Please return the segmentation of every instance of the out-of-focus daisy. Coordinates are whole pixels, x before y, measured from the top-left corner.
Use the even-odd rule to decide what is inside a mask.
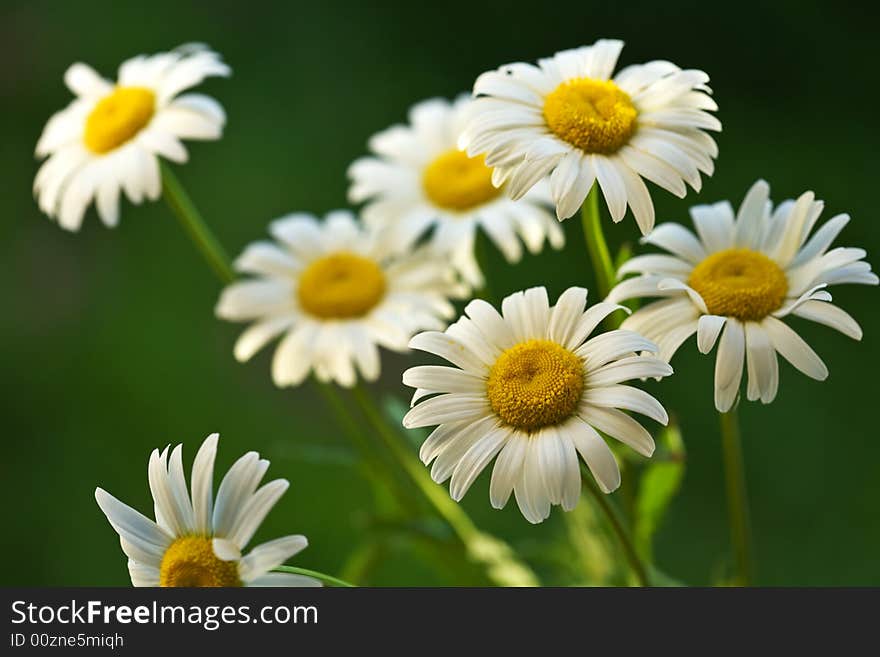
[[[120,65],[116,83],[104,79],[84,63],[74,63],[64,75],[65,84],[77,96],[66,108],[53,115],[46,125],[36,147],[36,156],[47,159],[37,173],[33,186],[41,210],[56,220],[65,229],[78,231],[88,206],[94,198],[100,219],[109,227],[118,224],[120,189],[136,205],[144,199],[155,200],[162,194],[158,155],[175,162],[186,162],[188,155],[181,139],[211,140],[220,138],[225,121],[225,113],[217,101],[200,93],[178,94],[212,76],[227,76],[231,72],[216,53],[195,44],[166,53],[132,58]]]
[[[453,103],[443,99],[431,99],[415,105],[409,112],[409,125],[396,125],[372,137],[368,145],[376,156],[359,159],[350,166],[349,175],[352,180],[349,197],[352,202],[370,201],[361,214],[368,224],[390,228],[388,237],[403,248],[412,244],[431,227],[435,228],[432,239],[433,247],[452,256],[453,262],[469,283],[478,287],[482,285],[482,276],[474,257],[474,243],[478,226],[483,229],[509,262],[518,262],[522,255],[522,241],[530,252],[538,253],[546,240],[557,250],[564,245],[564,234],[547,208],[550,202],[547,184],[537,186],[519,202],[513,201],[492,183],[492,169],[486,166],[482,156],[470,157],[456,146],[474,102],[463,96]]]
[[[623,411],[635,411],[665,424],[669,418],[658,401],[642,390],[621,383],[632,379],[667,376],[673,371],[665,361],[638,353],[657,349],[650,341],[631,331],[615,330],[586,339],[605,317],[621,307],[604,301],[585,310],[587,290],[570,287],[551,309],[545,287],[538,287],[511,295],[503,300],[501,315],[487,302],[474,299],[465,309],[466,315],[444,331],[416,334],[409,346],[441,356],[457,367],[427,365],[406,370],[403,383],[417,388],[413,403],[428,395],[436,395],[415,405],[402,420],[406,428],[439,425],[422,445],[420,455],[425,465],[434,460],[431,475],[438,484],[451,477],[450,495],[460,501],[477,476],[497,456],[491,477],[490,500],[495,509],[504,507],[512,491],[525,518],[535,524],[547,518],[554,503],[569,511],[578,503],[581,487],[578,453],[585,461],[602,491],[608,493],[619,487],[620,475],[616,459],[598,431],[610,435],[647,457],[653,453],[655,443],[647,429]]]
[[[319,580],[298,574],[269,572],[307,546],[307,539],[300,535],[291,535],[261,544],[242,557],[243,551],[265,517],[289,486],[288,480],[277,479],[259,487],[269,463],[254,452],[248,452],[236,461],[222,480],[215,499],[213,495],[213,476],[218,434],[212,434],[203,442],[193,463],[190,495],[184,475],[181,444],[170,452],[154,450],[149,460],[148,477],[155,508],[155,522],[98,487],[95,493],[98,504],[119,536],[123,552],[129,557],[128,566],[133,586],[194,587],[281,586],[321,586]]]
[[[455,310],[448,298],[461,296],[465,293],[448,261],[423,250],[409,251],[395,249],[380,230],[360,226],[348,210],[329,213],[322,224],[308,214],[294,214],[272,222],[269,230],[278,243],[260,242],[250,245],[234,264],[237,270],[258,278],[232,284],[223,291],[215,311],[221,319],[254,322],[236,342],[234,352],[238,361],[245,361],[271,340],[285,333],[274,355],[271,374],[277,386],[299,385],[312,369],[320,381],[332,380],[347,387],[355,384],[358,372],[367,380],[373,381],[380,375],[379,347],[406,352],[408,339],[419,329],[442,329]]]
[[[749,190],[736,215],[729,201],[693,207],[690,211],[698,236],[675,222],[659,226],[643,240],[669,251],[671,255],[645,255],[631,259],[620,269],[619,274],[639,273],[617,285],[607,299],[613,302],[639,297],[668,297],[643,307],[626,320],[622,327],[637,331],[658,342],[661,357],[668,361],[683,342],[696,332],[699,351],[708,354],[720,337],[715,370],[715,405],[722,413],[732,408],[740,388],[744,360],[748,373],[747,398],[768,403],[775,399],[779,380],[777,352],[805,375],[824,381],[829,371],[810,346],[782,320],[790,315],[805,318],[831,327],[854,339],[861,339],[862,330],[851,316],[832,303],[825,286],[846,283],[876,285],[879,279],[863,259],[867,252],[858,248],[828,248],[850,218],[845,213],[833,217],[810,237],[825,204],[815,200],[813,192],[805,192],[795,201],[789,200],[772,209],[767,182],[757,181]]]
[[[550,58],[538,60],[538,66],[518,62],[481,75],[473,86],[477,98],[472,117],[458,142],[471,156],[484,155],[486,164],[494,168],[493,183],[504,186],[513,199],[519,198],[550,173],[550,189],[560,221],[576,213],[596,180],[601,187],[614,222],[622,220],[628,204],[643,234],[650,231],[654,223],[654,206],[643,177],[682,198],[686,193],[685,182],[699,192],[702,172],[711,176],[718,147],[705,130],[721,130],[721,123],[707,111],[716,110],[704,71],[682,70],[670,62],[658,61],[629,66],[612,76],[623,42],[618,40],[598,40],[594,45],[563,51]]]

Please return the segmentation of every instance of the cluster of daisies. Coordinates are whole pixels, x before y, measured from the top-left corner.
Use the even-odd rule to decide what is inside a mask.
[[[477,77],[472,93],[452,100],[430,99],[412,106],[406,123],[389,127],[369,139],[370,154],[351,163],[349,198],[361,211],[336,210],[321,218],[297,212],[270,222],[270,239],[253,243],[235,260],[234,269],[245,277],[226,286],[215,308],[218,318],[250,324],[234,345],[235,358],[243,362],[277,339],[270,373],[277,386],[298,386],[310,377],[348,387],[380,377],[381,350],[428,352],[449,364],[418,365],[405,372],[403,382],[416,389],[405,427],[436,426],[419,453],[437,483],[450,480],[450,495],[458,501],[491,462],[491,505],[503,508],[512,494],[527,521],[541,523],[556,504],[570,511],[580,500],[582,465],[603,492],[614,492],[622,479],[609,437],[649,458],[655,448],[651,433],[632,413],[664,425],[669,418],[661,403],[629,382],[670,376],[672,355],[695,334],[700,353],[717,345],[714,405],[724,413],[737,402],[745,366],[748,400],[773,401],[780,381],[777,353],[809,377],[822,380],[829,372],[820,358],[785,321],[790,315],[810,319],[859,340],[862,331],[854,319],[832,303],[827,287],[841,283],[878,284],[861,248],[830,248],[849,218],[840,214],[815,230],[823,207],[811,192],[773,207],[766,182],[755,182],[736,212],[728,201],[690,209],[696,234],[676,222],[657,225],[648,181],[681,198],[712,174],[718,149],[710,133],[721,129],[707,74],[660,60],[616,69],[623,42],[602,40],[536,62],[507,64]],[[209,77],[231,72],[218,55],[201,45],[123,62],[114,83],[83,64],[71,65],[63,79],[77,98],[50,119],[35,149],[44,161],[33,184],[39,207],[67,230],[78,230],[92,201],[104,224],[118,223],[121,191],[133,204],[162,195],[161,157],[180,164],[188,158],[182,139],[219,139],[227,117],[217,100],[187,90]],[[212,496],[216,436],[210,436],[197,454],[188,492],[179,448],[152,453],[148,469],[157,519],[150,520],[98,488],[97,501],[120,536],[134,585],[301,585],[317,583],[301,575],[270,572],[307,544],[302,536],[287,536],[242,553],[265,515],[288,486],[282,479],[258,487],[268,463],[252,451],[237,461]],[[499,310],[484,300],[471,300],[457,321],[455,301],[468,299],[486,280],[474,252],[477,233],[482,230],[509,262],[565,242],[560,222],[575,215],[591,192],[603,195],[612,221],[621,221],[629,209],[647,243],[665,251],[632,258],[619,269],[620,281],[607,298],[588,307],[586,289],[570,286],[552,305],[543,286],[508,295]],[[596,331],[627,299],[660,298],[635,312],[613,331]]]

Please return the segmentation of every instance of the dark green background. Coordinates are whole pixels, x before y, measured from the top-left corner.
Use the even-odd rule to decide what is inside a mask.
[[[231,253],[264,236],[267,221],[290,210],[326,211],[344,204],[348,163],[364,153],[367,137],[403,117],[410,104],[434,95],[451,97],[469,88],[478,73],[510,61],[534,59],[605,36],[626,39],[622,65],[662,58],[710,73],[724,127],[716,176],[684,201],[655,189],[658,220],[685,220],[688,205],[727,198],[737,203],[756,177],[768,178],[777,201],[811,188],[828,203],[824,219],[844,210],[854,217],[839,244],[865,247],[873,256],[880,242],[876,197],[876,58],[874,22],[843,2],[709,3],[496,2],[386,3],[136,2],[7,2],[0,9],[0,93],[2,97],[0,264],[3,459],[0,492],[5,507],[1,555],[4,585],[125,584],[128,576],[117,539],[92,499],[96,484],[146,512],[150,507],[145,465],[151,448],[184,440],[187,463],[206,434],[221,431],[219,470],[247,449],[258,449],[273,462],[269,475],[289,477],[293,486],[260,532],[261,537],[303,532],[312,543],[295,563],[335,572],[361,536],[366,488],[348,467],[297,458],[294,444],[343,444],[332,418],[309,388],[278,390],[270,383],[268,350],[246,365],[236,364],[230,351],[240,328],[212,317],[219,286],[162,203],[123,207],[121,226],[108,231],[90,210],[81,233],[67,234],[39,213],[30,191],[36,167],[32,149],[48,116],[71,100],[61,78],[68,64],[81,59],[111,78],[122,59],[199,39],[221,51],[235,75],[201,87],[224,103],[230,119],[222,141],[190,145],[191,161],[178,173]],[[835,300],[861,320],[866,338],[859,344],[823,327],[794,322],[831,368],[826,383],[811,382],[784,363],[779,397],[768,407],[747,403],[741,411],[762,585],[880,585],[880,487],[875,392],[880,336],[877,289],[851,286],[834,289]],[[678,373],[658,388],[662,401],[680,417],[689,454],[687,480],[659,537],[658,556],[662,568],[692,584],[709,583],[724,565],[727,535],[719,445],[712,403],[712,364],[689,343],[674,362]],[[566,223],[569,244],[563,254],[548,252],[511,268],[495,256],[490,274],[496,294],[545,283],[554,296],[569,285],[592,283],[577,222]],[[464,503],[480,524],[519,544],[532,544],[559,530],[559,511],[543,526],[528,526],[511,503],[502,513],[489,508],[484,475]],[[375,574],[379,584],[452,583],[450,574],[403,553]],[[385,360],[383,386],[394,392],[409,358]],[[637,237],[630,217],[607,231],[615,244]]]

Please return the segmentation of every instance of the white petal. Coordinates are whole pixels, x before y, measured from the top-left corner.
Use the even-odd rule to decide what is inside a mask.
[[[822,360],[804,340],[793,330],[783,322],[769,315],[762,321],[761,326],[767,333],[775,348],[786,360],[803,373],[810,377],[821,381],[826,379],[828,375],[828,370]]]
[[[571,341],[574,331],[583,314],[587,299],[587,289],[579,287],[570,287],[561,294],[552,310],[547,333],[548,339],[567,348],[572,349],[576,347]]]
[[[191,490],[194,520],[194,527],[197,531],[206,535],[212,533],[211,521],[213,510],[213,472],[219,434],[215,433],[208,436],[202,444],[193,462],[191,482]]]
[[[508,439],[498,456],[494,465],[490,485],[490,501],[492,506],[497,509],[504,508],[516,484],[521,479],[522,467],[529,438],[523,435],[514,432],[508,436]]]
[[[160,573],[158,568],[138,562],[132,559],[128,560],[128,568],[133,587],[158,587],[160,584]]]
[[[649,234],[641,240],[645,243],[649,243],[664,249],[694,264],[701,262],[707,254],[704,248],[694,234],[679,224],[671,223],[665,223],[658,226]]]
[[[700,353],[706,354],[710,352],[714,346],[721,331],[726,321],[725,317],[713,315],[701,315],[698,322],[697,333],[697,342]]]
[[[607,364],[596,370],[588,372],[588,381],[590,386],[596,387],[616,384],[625,381],[638,378],[659,377],[672,375],[672,368],[664,359],[641,356],[632,356]]]
[[[583,420],[595,428],[627,445],[643,456],[649,457],[653,454],[655,447],[654,441],[650,433],[638,422],[621,411],[614,409],[597,406],[584,402],[579,409],[578,414]]]
[[[474,481],[505,444],[508,438],[509,432],[505,427],[498,427],[474,443],[461,458],[454,470],[450,482],[450,496],[457,501],[461,500]]]
[[[250,582],[280,565],[309,545],[306,537],[301,535],[290,535],[261,544],[249,552],[239,563],[239,576],[243,582]]]
[[[447,422],[474,420],[492,413],[485,395],[443,394],[421,402],[409,411],[403,418],[403,425],[408,428],[437,425]]]
[[[584,422],[579,421],[565,426],[569,428],[568,435],[585,462],[602,492],[609,493],[617,489],[621,482],[620,471],[613,453],[606,443],[590,425]]]
[[[861,328],[854,318],[842,309],[827,302],[810,300],[805,302],[793,311],[794,315],[828,326],[856,340],[861,340],[863,333]]]
[[[583,400],[595,405],[611,408],[616,408],[636,412],[646,416],[664,425],[668,424],[668,416],[662,405],[652,396],[643,390],[629,386],[621,385],[613,385],[597,388],[588,388],[583,395]]]
[[[113,528],[123,539],[140,547],[147,552],[162,554],[172,540],[171,536],[154,522],[132,508],[118,500],[101,488],[97,488],[95,492],[96,501]]]
[[[224,561],[238,561],[241,557],[241,549],[232,541],[227,539],[215,537],[212,540],[212,549],[216,557]]]
[[[479,394],[485,392],[485,379],[476,375],[455,368],[439,366],[418,366],[406,370],[403,375],[403,383],[408,386],[416,388],[421,388],[437,392],[455,392],[469,394]]]
[[[769,194],[769,185],[763,180],[759,180],[752,185],[739,208],[736,221],[735,240],[737,245],[750,248],[757,248],[765,216]]]
[[[257,490],[240,510],[228,538],[241,548],[247,545],[266,516],[289,487],[289,481],[282,479],[277,479],[266,484]]]
[[[485,366],[467,347],[458,340],[444,333],[433,331],[427,331],[414,336],[409,343],[409,348],[424,351],[437,355],[456,365],[462,369],[477,374],[485,372]]]
[[[745,350],[745,343],[743,326],[739,321],[733,318],[728,318],[720,340],[716,357],[715,380],[715,406],[721,412],[728,412],[734,404],[738,393],[741,380]]]
[[[772,402],[777,393],[779,377],[776,353],[769,337],[759,324],[752,322],[745,322],[745,333],[746,358],[749,380],[749,400],[761,399],[764,404]]]

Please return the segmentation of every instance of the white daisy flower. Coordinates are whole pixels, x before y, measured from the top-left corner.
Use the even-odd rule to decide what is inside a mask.
[[[128,567],[133,586],[152,587],[322,586],[318,580],[298,574],[269,572],[306,547],[307,539],[300,535],[291,535],[261,544],[242,557],[243,551],[267,514],[287,489],[290,482],[278,478],[258,488],[270,463],[255,452],[248,452],[236,461],[222,480],[215,500],[212,493],[214,464],[219,434],[211,434],[202,444],[193,462],[190,493],[187,488],[182,461],[182,446],[178,445],[171,452],[154,450],[151,455],[148,468],[149,483],[155,507],[155,522],[98,487],[95,493],[97,503],[120,538],[122,549],[129,559]]]
[[[658,343],[662,359],[669,360],[683,342],[696,332],[699,352],[709,353],[720,336],[715,372],[715,405],[720,412],[729,411],[737,399],[745,360],[748,376],[747,399],[770,403],[776,396],[779,379],[777,352],[804,374],[821,381],[829,375],[825,364],[807,343],[782,320],[792,315],[827,325],[854,339],[861,339],[862,330],[849,314],[832,304],[826,286],[845,283],[876,285],[879,279],[863,259],[867,252],[858,248],[828,248],[850,218],[845,213],[833,217],[810,237],[825,204],[814,200],[814,192],[805,192],[795,201],[789,200],[772,209],[767,182],[760,180],[751,187],[736,215],[729,201],[693,207],[690,211],[698,236],[677,223],[661,224],[643,240],[672,253],[635,257],[623,265],[618,274],[640,274],[616,285],[607,300],[613,302],[639,297],[667,297],[643,307],[626,320],[622,327],[641,332]]]
[[[718,108],[709,95],[708,74],[697,70],[682,70],[670,62],[658,61],[629,66],[611,77],[624,42],[617,40],[598,40],[594,45],[563,51],[535,65],[517,62],[480,75],[473,88],[477,98],[473,116],[458,143],[470,156],[485,155],[486,165],[494,167],[493,183],[503,185],[515,200],[550,173],[550,189],[559,220],[571,217],[580,208],[596,180],[601,188],[614,222],[622,220],[628,204],[643,234],[650,231],[654,223],[654,207],[643,177],[681,198],[686,195],[685,182],[698,192],[701,186],[700,172],[711,176],[718,147],[705,130],[721,130],[721,123],[710,113]]]
[[[415,105],[409,112],[409,125],[396,125],[371,137],[369,147],[378,156],[359,159],[352,164],[348,173],[353,182],[348,194],[351,202],[370,201],[361,213],[366,223],[376,226],[390,226],[389,237],[402,248],[410,246],[431,227],[435,228],[431,242],[434,248],[451,255],[454,264],[471,286],[482,287],[483,279],[474,255],[474,245],[477,229],[481,227],[510,263],[518,262],[523,255],[522,242],[531,253],[539,253],[546,239],[556,250],[564,246],[564,234],[547,208],[551,202],[546,184],[537,186],[519,202],[513,201],[492,183],[492,169],[486,166],[482,156],[470,157],[456,146],[473,106],[470,97],[461,97],[452,103],[444,99],[430,99]]]
[[[640,389],[620,384],[631,379],[668,376],[673,371],[665,361],[636,353],[657,350],[654,344],[632,331],[614,330],[586,339],[602,320],[621,306],[602,301],[585,311],[587,292],[584,288],[568,288],[551,309],[545,287],[537,287],[506,297],[500,315],[487,301],[472,300],[465,309],[466,315],[443,332],[427,332],[414,336],[409,346],[441,356],[457,367],[428,365],[411,368],[404,373],[403,383],[416,388],[413,403],[428,395],[437,395],[415,405],[402,420],[406,428],[439,425],[421,446],[420,457],[426,465],[433,461],[432,478],[440,484],[451,477],[450,495],[459,501],[477,477],[497,454],[489,486],[492,507],[503,508],[513,491],[522,514],[533,524],[548,518],[553,503],[571,511],[580,499],[581,484],[578,454],[586,463],[602,492],[609,493],[620,485],[620,473],[614,455],[598,432],[603,432],[648,457],[655,451],[651,433],[624,411],[636,411],[665,425],[669,417],[658,401]]]
[[[235,344],[234,355],[240,361],[246,361],[268,342],[285,333],[275,353],[272,365],[272,378],[278,386],[299,385],[313,369],[318,379],[350,387],[356,383],[356,370],[369,382],[377,379],[380,372],[379,346],[396,351],[406,351],[409,338],[420,329],[442,329],[455,311],[448,297],[462,297],[464,292],[447,260],[420,250],[396,251],[380,231],[359,225],[350,211],[330,212],[322,224],[308,214],[292,214],[271,223],[270,232],[279,243],[263,242],[251,244],[235,262],[236,270],[258,277],[229,285],[223,292],[216,307],[217,317],[233,321],[254,321]]]
[[[34,191],[41,209],[67,230],[78,230],[88,206],[94,198],[99,216],[105,225],[112,227],[118,223],[120,189],[136,205],[144,199],[155,200],[162,194],[158,156],[177,162],[185,162],[189,156],[180,139],[214,140],[220,138],[225,121],[225,113],[217,101],[200,93],[178,94],[212,76],[228,76],[230,71],[217,54],[200,46],[189,45],[171,52],[131,58],[120,66],[116,83],[109,82],[84,63],[75,63],[65,72],[64,81],[76,97],[66,108],[53,115],[46,125],[36,147],[37,158],[48,158],[39,169],[34,182]]]

